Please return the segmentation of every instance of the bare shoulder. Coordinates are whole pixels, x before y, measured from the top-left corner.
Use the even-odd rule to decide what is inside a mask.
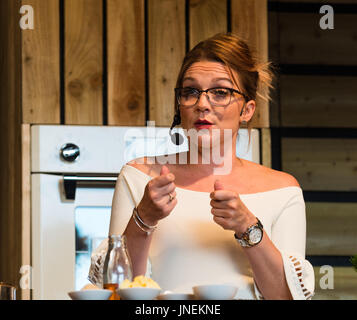
[[[260,187],[259,189],[270,190],[277,189],[294,186],[300,187],[300,185],[296,178],[292,175],[288,173],[270,168],[250,161],[245,161],[244,163],[249,169],[250,174],[256,177],[255,181],[259,181]]]
[[[160,167],[156,164],[154,160],[156,158],[152,157],[140,157],[142,158],[137,158],[132,160],[127,163],[127,165],[131,166],[141,171],[146,174],[154,177],[160,174]]]

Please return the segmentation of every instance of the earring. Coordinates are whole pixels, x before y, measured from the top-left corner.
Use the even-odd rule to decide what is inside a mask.
[[[247,125],[247,121],[243,120],[242,123],[242,125],[245,125],[243,126]]]
[[[172,129],[177,125],[181,123],[181,119],[180,114],[179,112],[176,112],[175,116],[174,114],[174,119],[172,124],[169,130],[169,133],[171,137],[171,141],[175,144],[177,145],[181,145],[182,144],[184,140],[181,134],[177,133],[179,132],[172,133]]]

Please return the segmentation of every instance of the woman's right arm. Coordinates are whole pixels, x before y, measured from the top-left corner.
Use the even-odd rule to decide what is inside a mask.
[[[168,167],[164,166],[161,169],[160,175],[154,178],[148,182],[145,188],[144,194],[140,202],[137,207],[138,214],[145,224],[152,226],[158,224],[160,220],[168,216],[176,205],[177,203],[174,180],[175,178],[173,174],[169,172]],[[153,234],[148,235],[145,231],[138,227],[132,215],[123,234],[127,237],[127,244],[133,268],[133,276],[142,275],[146,273],[147,264],[150,246]],[[175,198],[170,201],[169,192]],[[111,215],[115,215],[115,207]],[[112,202],[116,202],[114,198]]]

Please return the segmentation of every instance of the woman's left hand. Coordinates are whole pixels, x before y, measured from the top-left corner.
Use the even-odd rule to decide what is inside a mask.
[[[252,227],[257,221],[256,217],[251,213],[241,200],[237,192],[225,189],[223,184],[218,180],[216,180],[214,186],[214,191],[209,194],[211,199],[210,204],[212,208],[211,212],[213,215],[213,220],[222,227],[227,230],[233,230],[239,238],[251,225]]]

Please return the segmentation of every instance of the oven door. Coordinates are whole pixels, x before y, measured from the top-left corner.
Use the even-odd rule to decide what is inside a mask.
[[[84,285],[90,283],[87,279],[90,263],[91,252],[98,246],[100,242],[108,236],[111,209],[116,177],[111,177],[108,183],[108,177],[98,178],[88,177],[89,182],[82,178],[78,180],[73,177],[65,177],[60,174],[45,174],[37,173],[32,175],[32,290],[32,299],[69,299],[67,292],[81,289]]]

